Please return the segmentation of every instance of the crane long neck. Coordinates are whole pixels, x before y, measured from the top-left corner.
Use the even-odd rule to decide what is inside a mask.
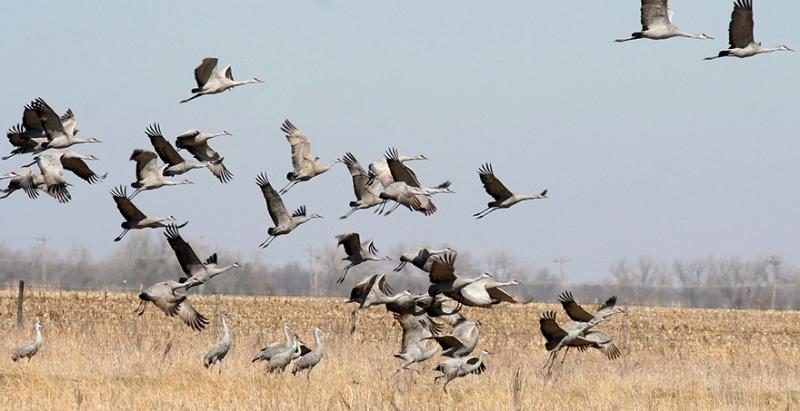
[[[315,349],[318,349],[323,346],[322,345],[319,334],[319,330],[315,329],[313,334],[314,334],[315,345]]]
[[[230,335],[229,328],[227,324],[227,322],[224,317],[222,320],[223,331],[223,335],[222,340],[225,341],[229,341],[230,339]]]
[[[36,327],[35,332],[36,330],[35,343],[36,345],[40,344],[43,342],[43,338],[40,327]]]
[[[288,329],[288,327],[284,326],[283,331],[287,342],[290,346],[292,343],[292,339],[289,334]]]

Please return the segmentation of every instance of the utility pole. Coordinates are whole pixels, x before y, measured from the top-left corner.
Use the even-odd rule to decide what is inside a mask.
[[[558,263],[559,265],[559,285],[560,291],[564,291],[563,290],[565,286],[565,281],[566,277],[565,274],[564,267],[566,263],[570,262],[569,258],[559,257],[558,259],[554,260],[554,263]]]
[[[40,261],[41,266],[40,268],[41,272],[40,273],[43,286],[48,286],[47,271],[47,243],[49,239],[46,237],[39,237],[34,240],[41,242]]]
[[[783,261],[781,257],[777,255],[770,256],[769,262],[772,268],[772,284],[771,309],[775,311],[776,305],[776,299],[777,285],[779,274],[780,276],[781,266]]]
[[[311,246],[307,247],[308,259],[309,285],[309,293],[313,296],[318,297],[319,295],[318,273],[314,265],[314,259],[319,260],[319,257],[314,254],[314,250]]]

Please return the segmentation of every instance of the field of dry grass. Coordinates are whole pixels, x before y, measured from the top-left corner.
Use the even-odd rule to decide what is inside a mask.
[[[436,357],[424,365],[420,374],[408,372],[393,376],[401,362],[391,356],[399,347],[400,329],[382,308],[360,313],[357,333],[349,335],[349,307],[334,299],[259,297],[193,297],[194,306],[210,317],[216,308],[230,316],[234,345],[221,374],[204,370],[201,358],[218,337],[215,326],[198,333],[150,307],[142,318],[131,314],[137,304],[134,294],[94,292],[32,292],[26,296],[26,328],[21,332],[16,329],[15,291],[0,291],[0,325],[2,329],[0,383],[1,409],[254,409],[287,410],[336,409],[448,409],[480,410],[535,409],[800,409],[800,313],[629,307],[628,344],[624,343],[622,316],[600,327],[626,346],[624,358],[610,363],[597,352],[571,353],[561,370],[547,380],[541,369],[547,357],[538,328],[538,314],[557,306],[544,304],[505,306],[492,310],[468,310],[467,315],[483,321],[483,336],[479,347],[496,353],[487,360],[487,373],[454,381],[447,394],[433,380]],[[291,324],[311,344],[310,327],[315,324],[325,330],[326,356],[310,377],[266,374],[262,365],[250,364],[251,355],[265,344],[282,338],[280,328],[283,323]],[[45,346],[29,364],[11,362],[10,355],[16,347],[32,338],[32,319],[39,318],[44,326]]]

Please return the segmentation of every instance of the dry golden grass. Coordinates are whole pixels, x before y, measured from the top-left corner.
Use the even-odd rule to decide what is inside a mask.
[[[598,352],[572,353],[554,377],[545,380],[541,368],[547,358],[538,329],[538,314],[554,305],[503,306],[493,310],[471,310],[466,314],[484,323],[481,347],[497,353],[488,359],[487,373],[453,381],[447,395],[433,382],[435,359],[424,364],[421,374],[409,372],[392,376],[401,362],[391,356],[399,347],[400,329],[382,308],[360,312],[357,333],[349,335],[349,307],[334,299],[258,297],[219,297],[219,311],[230,315],[234,346],[220,374],[202,368],[202,356],[218,337],[213,326],[199,334],[150,307],[142,318],[131,314],[137,304],[134,294],[93,292],[33,293],[26,296],[26,329],[19,333],[15,328],[15,291],[0,291],[3,365],[0,369],[0,409],[252,409],[297,410],[328,409],[462,409],[467,410],[542,409],[800,409],[800,313],[791,312],[703,310],[630,307],[627,353],[620,361],[608,362]],[[309,344],[311,325],[323,327],[327,353],[308,381],[305,376],[264,374],[263,365],[250,364],[251,355],[265,344],[282,338],[280,325],[289,322]],[[36,316],[42,320],[46,342],[41,352],[28,364],[11,362],[10,355],[17,346],[31,339],[31,323]],[[623,316],[601,327],[623,345]],[[193,305],[210,317],[214,311],[215,297],[193,297]]]

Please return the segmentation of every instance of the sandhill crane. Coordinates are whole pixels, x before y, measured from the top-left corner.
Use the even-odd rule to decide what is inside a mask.
[[[209,171],[223,183],[227,183],[232,179],[233,175],[223,164],[223,157],[212,147],[208,144],[208,140],[215,137],[223,135],[233,135],[225,129],[219,133],[212,134],[200,131],[196,129],[192,129],[176,137],[175,145],[179,149],[185,149],[191,153],[201,164],[205,164]]]
[[[161,132],[160,125],[156,123],[149,126],[145,132],[149,138],[154,149],[158,156],[164,163],[168,165],[163,171],[163,176],[173,176],[182,174],[194,169],[208,167],[209,163],[184,159],[178,152],[166,139]]]
[[[597,309],[597,313],[591,313],[587,311],[575,301],[571,292],[565,290],[559,297],[559,301],[570,319],[579,322],[588,322],[605,320],[614,315],[620,313],[624,313],[623,309],[616,307],[616,296],[611,297]]]
[[[436,255],[442,254],[446,252],[453,252],[455,251],[447,247],[441,250],[431,249],[421,247],[417,247],[407,252],[402,254],[399,259],[400,263],[393,271],[398,272],[402,270],[409,262],[416,267],[425,272],[429,272],[433,263],[430,257]]]
[[[290,335],[289,330],[291,329],[288,324],[284,324],[282,329],[285,337],[285,342],[275,342],[263,348],[252,358],[251,362],[262,361],[269,361],[271,357],[278,353],[282,352],[288,349],[292,346],[292,338]]]
[[[340,219],[345,219],[355,212],[360,209],[367,209],[380,204],[384,201],[379,197],[380,193],[379,187],[381,183],[376,179],[370,182],[369,174],[358,162],[352,153],[348,152],[341,160],[347,167],[352,177],[354,192],[357,200],[349,203],[351,210],[346,214],[340,217]]]
[[[30,106],[37,114],[49,141],[44,146],[44,148],[65,148],[76,144],[95,143],[100,143],[101,141],[95,138],[84,139],[76,137],[76,120],[74,115],[70,109],[64,117],[59,117],[51,107],[42,99],[38,97]]]
[[[434,370],[442,373],[442,375],[435,377],[435,382],[443,378],[446,380],[443,388],[447,393],[447,385],[454,379],[472,374],[478,375],[483,373],[486,368],[484,361],[485,356],[492,355],[489,351],[483,350],[476,356],[453,358],[448,358],[438,365]]]
[[[210,256],[202,263],[190,245],[182,238],[176,225],[170,224],[166,229],[164,234],[176,256],[185,276],[178,281],[183,282],[188,282],[192,284],[186,288],[187,290],[195,286],[205,284],[207,281],[216,276],[232,269],[239,268],[240,264],[236,262],[226,266],[219,266],[216,252]]]
[[[202,62],[194,71],[195,79],[197,83],[197,87],[192,89],[193,96],[183,100],[179,103],[185,103],[203,95],[220,93],[241,85],[256,83],[263,83],[263,81],[255,77],[244,81],[235,81],[232,74],[232,70],[230,65],[227,66],[223,74],[216,69],[218,61],[218,59],[213,57],[205,57]]]
[[[232,136],[233,134],[226,129],[216,133],[210,133],[194,128],[187,131],[177,136],[175,142],[176,149],[186,149],[191,146],[202,146],[206,145],[210,139],[221,136]]]
[[[276,353],[269,358],[266,368],[266,372],[275,372],[282,373],[295,357],[297,355],[300,343],[296,334],[291,337],[291,342],[290,346]]]
[[[369,240],[362,243],[358,233],[351,232],[336,236],[338,245],[342,245],[347,256],[343,260],[350,261],[337,281],[339,284],[343,283],[348,271],[353,267],[367,261],[383,261],[381,260],[391,261],[391,257],[387,256],[381,257],[377,256],[378,250],[375,248],[373,240]]]
[[[208,319],[196,311],[189,302],[184,292],[186,289],[195,285],[190,281],[182,283],[170,280],[154,284],[139,294],[140,304],[135,312],[140,316],[144,313],[148,302],[151,302],[168,316],[172,317],[177,316],[182,321],[196,331],[200,331],[208,325]]]
[[[291,147],[293,172],[292,170],[286,175],[289,182],[284,188],[280,190],[280,194],[286,194],[296,183],[307,181],[327,171],[336,164],[342,162],[342,159],[337,158],[330,164],[326,166],[320,162],[319,157],[314,157],[311,150],[311,144],[308,138],[302,131],[298,129],[287,119],[282,125],[281,129],[285,134],[288,141]]]
[[[642,31],[632,33],[630,38],[618,39],[614,41],[619,42],[624,42],[632,40],[641,39],[662,40],[677,37],[686,37],[696,39],[714,39],[705,33],[693,34],[685,32],[672,23],[673,12],[668,5],[668,0],[641,0],[641,17]]]
[[[442,294],[438,294],[434,296],[427,294],[416,296],[414,301],[417,307],[425,311],[430,317],[437,318],[444,318],[446,322],[452,325],[456,323],[460,316],[459,312],[462,306],[452,299]],[[451,310],[444,304],[455,305]]]
[[[503,302],[517,303],[516,299],[499,287],[522,284],[516,280],[512,280],[504,282],[498,282],[492,277],[484,277],[454,292],[448,292],[447,295],[466,306],[481,307],[486,307]]]
[[[385,158],[375,161],[369,164],[368,168],[370,173],[371,180],[377,179],[381,184],[385,188],[395,182],[392,176],[386,159]],[[396,156],[399,161],[403,162],[419,160],[429,160],[425,155],[420,154],[414,157],[400,155]]]
[[[221,315],[219,319],[223,328],[223,334],[219,340],[211,348],[204,358],[203,363],[204,367],[210,369],[211,366],[217,363],[220,363],[219,371],[221,374],[221,368],[222,362],[230,350],[231,344],[231,338],[229,329],[227,323],[228,317],[225,315]]]
[[[506,209],[520,202],[530,200],[542,199],[547,198],[547,188],[535,196],[511,193],[494,174],[491,163],[485,163],[478,171],[480,179],[483,184],[485,191],[494,198],[494,201],[488,203],[488,208],[472,215],[479,219],[484,217],[494,211],[501,209]]]
[[[324,355],[325,350],[320,338],[320,334],[322,330],[315,326],[312,329],[315,345],[314,349],[303,355],[296,361],[293,367],[292,372],[293,375],[304,370],[308,370],[307,376],[310,380],[310,374],[314,367],[320,362]]]
[[[108,174],[99,175],[90,168],[84,160],[97,160],[97,157],[93,155],[81,155],[67,148],[65,149],[58,149],[51,153],[47,153],[36,156],[52,156],[59,159],[62,168],[69,171],[90,184],[94,184],[105,179]],[[23,167],[27,167],[38,163],[35,161]],[[47,160],[44,164],[50,164]]]
[[[166,164],[157,168],[157,157],[156,153],[150,151],[139,149],[135,149],[130,158],[131,161],[136,161],[136,180],[131,185],[135,190],[130,197],[131,200],[140,192],[146,190],[154,190],[166,186],[170,186],[186,184],[193,184],[191,181],[186,179],[179,181],[172,180],[165,177],[163,171],[170,165]]]
[[[169,216],[165,218],[147,216],[138,209],[127,196],[126,187],[121,185],[111,191],[112,197],[120,213],[126,219],[121,225],[123,232],[113,240],[118,242],[127,234],[129,230],[151,228],[164,228],[177,219],[173,216]],[[186,222],[176,227],[180,228],[184,227],[189,222]]]
[[[432,283],[428,291],[429,295],[434,296],[440,293],[458,293],[463,288],[471,284],[491,276],[490,274],[484,272],[481,276],[474,278],[465,278],[456,276],[454,266],[457,253],[453,252],[447,252],[431,257],[433,260],[429,274],[429,280]]]
[[[355,332],[356,328],[356,317],[358,310],[367,308],[374,305],[385,303],[387,296],[393,293],[391,287],[387,282],[385,273],[377,273],[368,277],[361,281],[352,288],[349,299],[345,303],[355,303],[359,305],[351,313],[351,334]]]
[[[439,332],[437,325],[425,314],[417,316],[408,314],[394,314],[394,318],[400,325],[402,329],[401,348],[399,353],[394,354],[394,357],[404,360],[402,368],[397,371],[406,370],[411,370],[410,366],[414,364],[423,362],[434,356],[438,350],[438,346],[434,343],[430,349],[428,338]]]
[[[551,352],[550,356],[545,364],[545,368],[548,368],[548,373],[552,367],[559,352],[562,348],[567,347],[562,362],[562,364],[570,347],[578,347],[581,351],[587,348],[595,348],[599,350],[610,360],[616,359],[621,355],[620,352],[609,337],[598,331],[591,331],[589,330],[604,320],[594,320],[589,322],[569,323],[562,327],[556,322],[556,313],[553,311],[547,311],[540,318],[540,331],[547,341],[545,346],[547,350]]]
[[[450,188],[451,182],[447,181],[434,188],[424,187],[420,184],[415,172],[405,165],[400,159],[397,149],[391,148],[385,153],[385,158],[394,182],[390,185],[380,194],[380,198],[384,200],[392,200],[396,202],[395,206],[383,214],[388,216],[402,204],[413,211],[419,211],[426,215],[432,215],[437,209],[428,196],[438,193],[451,193],[455,192]],[[382,211],[383,205],[379,210]]]
[[[323,218],[318,214],[314,213],[309,216],[307,214],[305,205],[302,205],[290,215],[287,210],[280,196],[271,185],[266,174],[262,172],[261,174],[257,176],[256,181],[261,190],[267,206],[267,210],[275,226],[267,229],[268,238],[261,243],[258,247],[265,248],[270,245],[272,241],[279,236],[287,234],[297,228],[298,226],[316,218]]]
[[[46,149],[45,146],[48,141],[47,137],[30,137],[33,135],[38,135],[38,133],[33,133],[28,130],[25,130],[21,125],[17,124],[8,130],[6,134],[10,144],[16,148],[7,155],[2,157],[2,160],[7,160],[18,154],[37,153]]]
[[[436,341],[443,349],[442,355],[446,357],[463,357],[469,355],[475,348],[480,337],[481,322],[476,320],[470,320],[459,314],[455,314],[453,328],[449,334],[434,335],[427,338]]]
[[[752,0],[735,0],[729,28],[729,49],[720,51],[716,56],[707,57],[703,60],[712,60],[723,57],[732,57],[745,58],[754,56],[758,54],[768,53],[778,51],[786,51],[793,52],[794,50],[785,45],[772,48],[763,47],[760,42],[755,42],[753,30],[754,26],[752,4]]]
[[[3,176],[0,176],[0,180],[7,179],[11,179],[5,189],[0,190],[0,199],[4,199],[17,190],[22,190],[32,199],[38,198],[40,190],[44,191],[57,199],[59,198],[48,191],[43,175],[37,171],[27,167],[18,172],[10,172]]]
[[[61,203],[65,203],[71,201],[71,195],[66,187],[70,185],[64,178],[63,173],[64,168],[61,159],[64,153],[43,153],[36,157],[35,161],[43,177],[47,192],[54,197]]]
[[[17,361],[23,358],[27,358],[28,362],[30,362],[31,358],[37,354],[43,344],[44,340],[41,331],[42,326],[38,320],[34,323],[35,336],[35,340],[18,348],[12,355],[12,361],[16,362]]]

